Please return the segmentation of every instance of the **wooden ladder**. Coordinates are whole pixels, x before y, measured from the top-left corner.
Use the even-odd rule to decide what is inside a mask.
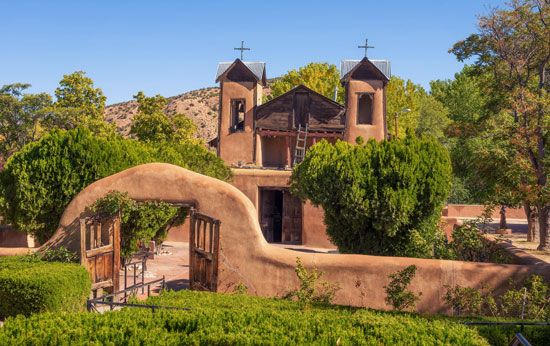
[[[307,139],[308,133],[309,127],[308,129],[308,125],[306,122],[305,128],[302,128],[301,124],[299,124],[296,140],[296,144],[293,162],[293,166],[303,161],[305,155],[306,149]]]

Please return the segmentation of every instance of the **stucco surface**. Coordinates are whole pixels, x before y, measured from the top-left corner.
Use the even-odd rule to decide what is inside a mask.
[[[78,251],[79,238],[78,219],[94,201],[113,190],[126,191],[131,198],[139,200],[161,200],[171,202],[191,201],[196,203],[198,210],[221,221],[220,236],[220,262],[218,291],[232,291],[235,285],[242,283],[246,285],[250,294],[266,296],[280,296],[297,287],[298,283],[294,271],[296,258],[300,257],[306,267],[316,267],[325,273],[324,279],[337,284],[342,288],[336,294],[335,303],[370,307],[380,309],[388,308],[384,302],[385,295],[383,287],[389,281],[387,276],[412,264],[418,267],[417,274],[411,285],[411,290],[423,293],[417,309],[422,312],[446,312],[443,302],[444,285],[479,286],[483,284],[499,289],[505,285],[510,277],[520,279],[531,273],[544,274],[550,281],[550,267],[543,265],[522,266],[518,265],[503,265],[423,259],[316,253],[304,253],[285,249],[270,245],[263,238],[258,221],[256,209],[249,198],[230,184],[192,172],[174,165],[155,163],[135,167],[95,182],[78,194],[68,206],[62,216],[58,230],[43,248],[63,245]]]
[[[346,110],[346,123],[345,140],[353,144],[358,136],[362,137],[366,140],[373,138],[377,140],[383,140],[385,136],[384,105],[384,95],[385,89],[382,81],[368,80],[369,81],[359,80],[352,80],[348,82],[346,93],[347,91]],[[374,97],[373,108],[373,123],[370,125],[357,124],[357,115],[358,97],[359,93],[372,93]]]

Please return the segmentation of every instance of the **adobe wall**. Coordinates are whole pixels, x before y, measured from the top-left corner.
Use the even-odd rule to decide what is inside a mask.
[[[413,291],[423,293],[417,307],[420,312],[438,313],[447,311],[443,303],[444,285],[480,286],[484,284],[492,288],[503,288],[511,277],[517,281],[532,273],[543,274],[550,281],[550,267],[546,265],[504,265],[423,259],[297,252],[268,244],[263,237],[259,224],[256,209],[250,199],[235,187],[222,181],[195,173],[174,165],[154,163],[134,167],[91,184],[78,194],[67,207],[61,218],[59,227],[53,237],[40,250],[63,245],[79,253],[79,217],[84,214],[86,207],[113,190],[126,191],[130,198],[138,200],[161,200],[169,202],[195,202],[199,211],[220,220],[220,261],[218,291],[232,291],[237,284],[241,283],[247,286],[249,294],[264,296],[281,296],[299,285],[294,270],[297,256],[301,258],[307,268],[315,267],[324,272],[324,279],[337,284],[341,287],[335,297],[335,303],[381,309],[388,308],[384,302],[385,295],[383,286],[389,284],[388,275],[413,264],[417,266],[417,274],[411,285]]]
[[[477,205],[455,204],[448,204],[444,212],[444,216],[466,218],[474,218],[478,217],[482,215],[485,208],[485,205]],[[506,208],[506,215],[507,219],[526,219],[525,209],[521,208]],[[495,221],[500,219],[500,208],[496,207],[492,212],[492,217]]]
[[[346,125],[345,140],[354,144],[357,137],[361,136],[366,140],[372,138],[382,141],[385,137],[384,110],[384,86],[382,81],[370,80],[366,81],[362,80],[350,80],[347,85],[346,114]],[[373,125],[357,124],[358,93],[374,93],[373,112]]]

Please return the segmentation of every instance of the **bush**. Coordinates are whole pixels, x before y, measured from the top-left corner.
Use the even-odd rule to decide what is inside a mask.
[[[79,263],[80,259],[77,254],[73,252],[62,246],[55,249],[49,249],[45,250],[41,256],[42,261],[52,262],[73,263]]]
[[[332,284],[326,281],[321,281],[323,273],[314,268],[312,270],[308,271],[303,265],[299,256],[296,260],[296,265],[295,272],[300,283],[300,287],[296,290],[289,292],[285,297],[289,299],[296,299],[303,308],[308,308],[313,304],[317,304],[326,305],[331,304],[337,291],[339,290],[339,286],[335,284]]]
[[[91,281],[88,273],[84,267],[74,264],[47,262],[42,261],[35,256],[18,256],[14,257],[0,257],[0,318],[21,314],[26,315],[39,312],[50,311],[79,311],[85,309],[85,303],[91,288]]]
[[[153,315],[149,310],[136,309],[100,314],[84,313],[35,315],[28,318],[8,319],[0,332],[0,344],[67,344],[74,345],[91,344],[164,345],[168,344],[197,345],[254,345],[258,344],[275,345],[394,345],[398,344],[423,345],[457,344],[464,345],[487,345],[486,341],[479,336],[475,329],[447,320],[426,318],[414,315],[382,312],[344,307],[322,307],[305,310],[296,302],[231,294],[216,294],[204,292],[182,291],[163,293],[160,297],[151,297],[148,303],[191,308],[187,311],[157,310]]]
[[[387,304],[389,304],[396,310],[401,311],[414,308],[422,293],[417,296],[412,292],[406,289],[414,277],[417,269],[415,265],[410,265],[402,270],[388,276],[391,280],[387,287],[385,285],[386,296],[385,300]]]
[[[451,169],[449,156],[445,148],[432,139],[410,136],[404,139],[378,142],[371,140],[361,145],[354,145],[341,141],[331,144],[326,141],[319,142],[308,151],[303,162],[294,169],[291,181],[292,190],[303,199],[309,199],[313,204],[322,206],[325,212],[325,220],[328,235],[341,252],[383,255],[396,255],[414,257],[432,257],[434,253],[434,244],[439,237],[438,224],[443,206],[450,189]]]
[[[514,263],[513,257],[504,249],[498,246],[496,243],[485,238],[479,230],[475,221],[470,221],[455,229],[452,234],[453,239],[449,246],[454,255],[453,257],[458,260],[467,261],[498,263]]]
[[[138,242],[141,241],[147,243],[151,240],[155,240],[158,244],[165,240],[170,226],[182,223],[186,217],[187,211],[179,212],[179,208],[164,202],[154,201],[138,202],[129,198],[127,194],[116,191],[112,191],[104,197],[96,201],[92,207],[93,211],[102,215],[112,216],[121,212],[121,257],[126,258],[130,258],[138,249]]]
[[[57,227],[61,215],[67,205],[75,195],[92,182],[134,166],[151,162],[163,162],[170,163],[221,179],[230,179],[231,172],[216,155],[200,145],[192,143],[182,143],[166,147],[150,145],[116,136],[109,138],[99,138],[84,128],[67,131],[55,130],[40,140],[26,145],[22,150],[11,156],[0,175],[0,194],[3,198],[0,212],[19,230],[33,234],[42,242],[50,238]]]

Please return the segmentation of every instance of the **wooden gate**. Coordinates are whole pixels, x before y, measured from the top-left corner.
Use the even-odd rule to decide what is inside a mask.
[[[80,218],[81,254],[81,263],[89,271],[92,281],[92,295],[94,298],[103,294],[103,291],[113,293],[119,290],[120,273],[120,215],[112,217],[100,218],[96,216],[91,217]]]
[[[189,244],[190,252],[190,263],[189,272],[190,288],[196,290],[217,291],[218,266],[220,221],[190,209],[190,240]]]

